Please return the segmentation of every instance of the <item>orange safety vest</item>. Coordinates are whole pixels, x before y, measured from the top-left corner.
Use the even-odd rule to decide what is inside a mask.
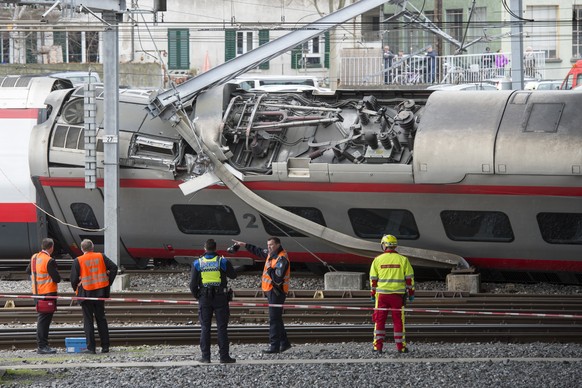
[[[35,261],[34,266],[31,260],[31,268],[32,292],[33,294],[42,295],[52,293],[56,293],[58,290],[58,284],[54,282],[49,274],[47,269],[48,263],[51,258],[49,254],[42,250],[30,259]]]
[[[83,289],[88,290],[94,290],[107,287],[109,286],[109,278],[103,257],[102,253],[88,252],[77,258],[80,266],[80,276]]]
[[[262,290],[265,292],[272,290],[273,286],[272,284],[272,280],[268,274],[268,268],[275,268],[277,263],[280,258],[287,258],[288,261],[287,253],[285,250],[281,250],[278,255],[276,259],[266,260],[262,277]],[[282,289],[285,294],[288,294],[290,275],[290,262],[283,279]]]

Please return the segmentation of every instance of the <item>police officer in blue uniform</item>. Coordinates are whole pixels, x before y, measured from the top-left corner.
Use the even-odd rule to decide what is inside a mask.
[[[227,331],[229,316],[229,307],[227,277],[234,280],[237,275],[231,262],[216,253],[216,241],[210,238],[205,244],[205,254],[193,263],[190,282],[189,286],[193,296],[199,301],[199,318],[201,326],[200,345],[202,356],[198,361],[202,363],[210,363],[210,333],[213,313],[215,314],[217,329],[220,363],[235,363],[236,359],[229,357],[229,341]]]

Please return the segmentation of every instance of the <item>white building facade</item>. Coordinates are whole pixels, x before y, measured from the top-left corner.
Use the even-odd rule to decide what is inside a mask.
[[[351,4],[352,0],[334,0],[331,11],[328,0],[166,0],[165,11],[153,12],[154,4],[165,2],[152,0],[127,0],[128,11],[120,24],[120,62],[125,63],[159,63],[161,73],[184,73],[194,75],[232,59],[257,47],[316,20],[340,7]],[[435,43],[442,47],[438,55],[452,55],[452,47],[434,35],[405,20],[385,22],[387,18],[401,10],[398,5],[388,1],[383,7],[378,7],[345,24],[338,26],[262,65],[253,72],[274,75],[309,74],[327,80],[332,87],[345,82],[346,74],[357,72],[356,79],[382,79],[377,73],[382,71],[381,47],[389,42],[393,51],[403,49],[408,55],[417,48]],[[52,63],[56,62],[101,63],[102,46],[101,33],[105,27],[102,21],[89,14],[75,14],[54,10],[46,23],[39,23],[41,10],[33,10],[16,15],[11,4],[4,4],[2,10],[4,27],[1,32],[0,57],[3,63]],[[582,55],[582,0],[523,0],[523,46],[545,54],[544,77],[548,79],[562,79],[571,66]],[[482,36],[484,40],[468,48],[467,54],[481,54],[486,46],[508,52],[511,48],[511,36],[504,36],[488,41],[492,36],[509,32],[509,15],[497,0],[477,0],[474,14],[469,14],[468,2],[456,0],[442,0],[442,10],[434,10],[435,2],[411,0],[407,3],[424,10],[426,15],[438,22],[447,33],[467,42]],[[354,57],[370,58],[374,65],[362,66]],[[465,28],[470,16],[471,27],[465,32]],[[27,16],[31,23],[24,23]]]

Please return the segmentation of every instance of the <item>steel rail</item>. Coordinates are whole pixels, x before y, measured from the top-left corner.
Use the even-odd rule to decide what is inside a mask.
[[[553,342],[582,342],[580,330],[567,325],[522,325],[518,324],[504,325],[467,324],[441,325],[417,325],[409,324],[407,328],[407,340],[412,341],[441,341],[452,342],[475,341],[526,342],[538,341]],[[146,327],[109,327],[112,346],[155,344],[176,345],[196,345],[200,334],[200,327],[194,326],[168,327],[164,326]],[[361,325],[333,325],[299,326],[287,325],[288,336],[293,343],[326,342],[343,342],[348,338],[353,341],[371,341],[373,327],[370,323]],[[36,346],[36,329],[0,329],[0,349],[13,348],[32,348]],[[229,330],[230,342],[243,343],[263,343],[268,337],[268,325],[252,326],[230,325]],[[85,337],[81,328],[51,328],[50,340],[54,347],[57,343],[64,344],[64,338]],[[213,341],[216,341],[216,331],[212,330]]]

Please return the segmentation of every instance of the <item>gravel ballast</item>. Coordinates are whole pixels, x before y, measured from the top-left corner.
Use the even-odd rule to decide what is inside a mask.
[[[410,353],[403,355],[397,354],[390,343],[386,345],[384,354],[379,357],[372,356],[371,343],[307,344],[296,345],[284,354],[264,356],[261,351],[266,345],[267,338],[263,344],[231,344],[231,355],[238,360],[236,364],[222,365],[217,363],[218,348],[212,346],[213,364],[200,366],[195,360],[200,357],[198,346],[158,346],[114,347],[109,354],[85,355],[64,353],[64,348],[56,348],[59,352],[54,355],[38,355],[34,350],[19,350],[5,351],[0,355],[0,377],[1,386],[12,387],[28,386],[33,387],[147,387],[224,386],[255,387],[267,384],[285,387],[509,387],[578,387],[582,378],[582,344],[533,343],[529,344],[495,343],[409,343]],[[187,291],[189,275],[186,271],[178,274],[132,275],[130,292],[135,291],[168,292]],[[541,284],[532,285],[510,284],[482,284],[483,291],[494,293],[520,293],[562,295],[582,293],[582,287]],[[294,276],[291,289],[323,289],[323,278]],[[30,281],[0,281],[0,293],[30,293]],[[242,275],[231,283],[232,288],[259,288],[259,275]],[[443,282],[422,282],[416,289],[441,290],[446,288]],[[62,283],[59,287],[59,292],[70,292],[70,284]],[[167,362],[175,362],[176,366],[167,366]]]
[[[195,361],[199,356],[198,346],[115,348],[112,353],[105,355],[58,354],[49,356],[41,356],[29,351],[4,352],[0,358],[0,363],[10,370],[12,365],[55,364],[49,370],[22,371],[14,378],[10,374],[1,380],[2,385],[8,387],[30,386],[35,387],[99,387],[103,386],[144,387],[226,386],[255,387],[265,384],[287,387],[474,387],[578,387],[582,373],[582,346],[575,344],[544,344],[464,343],[458,344],[410,343],[411,352],[405,355],[396,354],[390,347],[381,357],[372,357],[370,343],[347,343],[337,344],[299,344],[283,354],[266,356],[260,353],[261,345],[231,345],[231,355],[237,359],[237,364],[221,365],[214,360],[211,365],[201,365]],[[184,363],[188,361],[188,366],[167,366],[168,362]],[[212,352],[215,357],[218,349],[213,346]],[[94,369],[89,365],[100,365]]]

